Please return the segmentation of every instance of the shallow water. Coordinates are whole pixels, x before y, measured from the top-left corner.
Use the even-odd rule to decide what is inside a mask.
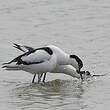
[[[84,63],[84,69],[90,71],[95,74],[104,74],[110,72],[110,57],[109,59],[110,53],[110,1],[104,0],[59,0],[12,0],[0,0],[0,54],[0,60],[1,64],[5,62],[22,53],[12,47],[13,42],[25,44],[30,45],[36,48],[42,46],[49,44],[53,44],[58,46],[67,52],[79,55],[82,59]],[[110,110],[109,102],[110,104],[110,76],[109,74],[103,77],[96,78],[90,79],[82,83],[81,81],[74,79],[69,76],[64,75],[60,74],[47,74],[46,84],[31,84],[32,75],[22,71],[4,71],[0,68],[0,108],[3,110],[42,110],[46,109],[53,110],[59,109],[60,110]]]

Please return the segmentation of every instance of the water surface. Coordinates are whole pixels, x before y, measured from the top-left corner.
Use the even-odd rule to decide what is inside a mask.
[[[104,74],[110,72],[110,57],[109,59],[110,53],[110,1],[104,0],[59,0],[12,0],[0,0],[0,54],[0,60],[1,64],[4,62],[8,61],[14,57],[21,54],[20,52],[12,47],[12,42],[20,43],[33,46],[35,48],[46,45],[51,44],[58,46],[67,52],[80,56],[84,63],[84,69],[88,70],[96,74]],[[110,75],[98,78],[94,78],[86,81],[82,83],[78,80],[65,75],[59,74],[47,74],[46,84],[31,84],[32,76],[31,74],[21,71],[4,71],[0,68],[0,108],[3,110],[50,110],[83,110],[110,110],[109,102],[110,104]]]

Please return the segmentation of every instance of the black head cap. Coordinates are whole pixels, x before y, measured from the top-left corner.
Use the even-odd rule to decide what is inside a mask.
[[[79,57],[75,55],[70,55],[70,58],[74,58],[78,63],[79,69],[80,72],[80,70],[83,66],[83,63]]]

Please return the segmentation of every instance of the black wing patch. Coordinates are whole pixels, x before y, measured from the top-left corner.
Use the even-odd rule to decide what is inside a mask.
[[[28,55],[35,52],[35,51],[40,50],[44,50],[50,55],[54,54],[53,53],[53,51],[48,47],[41,47],[43,48],[39,48],[32,50],[31,50],[23,54],[25,55],[22,56]]]
[[[18,65],[22,64],[26,65],[39,64],[44,62],[45,61],[33,62],[27,62],[23,61],[20,59],[17,63]]]
[[[41,50],[39,49],[44,50],[50,55],[52,55],[53,53],[53,52],[49,47],[41,47],[43,48],[39,48],[35,50]]]
[[[7,63],[3,63],[5,64],[9,64],[13,62],[17,62],[15,63],[19,65],[22,64],[26,65],[37,64],[45,62],[43,60],[38,62],[28,62],[24,61],[21,59],[23,56],[27,56],[31,54],[32,53],[33,53],[38,50],[44,50],[50,55],[54,54],[53,53],[53,51],[48,47],[44,47],[42,48],[38,48],[27,52],[17,57],[11,61]]]

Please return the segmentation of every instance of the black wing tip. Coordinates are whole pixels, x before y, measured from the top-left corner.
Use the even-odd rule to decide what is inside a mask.
[[[3,63],[2,66],[3,64],[2,68],[7,68],[7,66],[6,65],[11,63],[9,62],[7,63]]]
[[[26,52],[21,48],[22,46],[21,45],[14,43],[13,42],[13,47],[18,49],[24,52]]]
[[[13,47],[18,48],[22,47],[22,46],[16,43],[13,43]]]
[[[10,62],[6,63],[1,64],[3,65],[10,64]]]
[[[2,68],[7,68],[7,66],[2,66]]]
[[[18,48],[21,46],[15,43],[13,43],[13,47]]]
[[[13,43],[13,47],[18,48],[16,47],[20,47],[21,46],[15,43]]]
[[[13,45],[17,46],[21,46],[19,44],[15,43],[13,43]]]

